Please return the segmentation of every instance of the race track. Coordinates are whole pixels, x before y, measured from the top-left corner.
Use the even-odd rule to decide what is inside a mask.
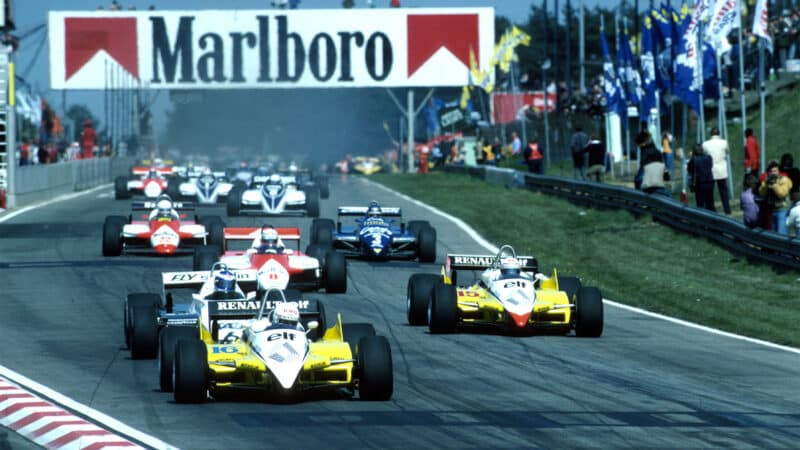
[[[429,335],[426,329],[406,325],[405,293],[408,276],[417,271],[437,272],[440,265],[411,262],[371,263],[350,260],[347,295],[312,294],[324,300],[329,315],[340,310],[346,322],[370,322],[391,341],[394,361],[395,390],[391,401],[370,403],[329,396],[288,405],[260,402],[212,402],[200,405],[178,405],[158,390],[157,361],[132,361],[123,346],[122,301],[127,292],[159,291],[160,271],[191,269],[191,257],[162,258],[130,256],[103,258],[100,249],[103,216],[128,213],[129,203],[111,199],[110,192],[96,192],[20,215],[0,224],[0,364],[174,446],[188,449],[533,447],[552,448],[602,447],[625,448],[796,448],[800,439],[800,355],[681,326],[607,305],[605,333],[598,339],[552,336],[514,337],[486,334]],[[439,261],[446,252],[487,252],[450,221],[358,179],[332,180],[331,199],[322,201],[322,217],[334,217],[336,205],[364,205],[373,198],[386,206],[402,206],[406,219],[429,219],[438,232]],[[307,233],[310,219],[224,218],[229,225],[298,224]],[[546,260],[541,262],[546,273],[551,269]]]

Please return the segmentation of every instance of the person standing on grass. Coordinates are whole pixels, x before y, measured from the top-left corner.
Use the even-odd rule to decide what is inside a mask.
[[[796,194],[800,193],[800,169],[794,167],[794,161],[793,156],[789,153],[785,153],[781,156],[780,163],[780,172],[786,175],[792,183],[790,194]]]
[[[727,185],[728,177],[728,165],[729,147],[727,141],[721,137],[718,127],[711,128],[711,137],[702,144],[703,151],[710,156],[713,162],[712,169],[713,177],[721,198],[724,212],[727,216],[731,214],[731,209],[729,201],[729,194]]]
[[[543,174],[543,156],[539,148],[538,143],[535,138],[531,138],[524,152],[524,156],[530,173],[539,174]]]
[[[689,182],[690,190],[695,193],[695,199],[697,208],[703,208],[715,212],[714,199],[714,180],[712,170],[713,161],[709,155],[705,154],[702,144],[697,144],[691,156],[687,166],[687,173],[689,177]]]
[[[603,182],[605,171],[605,166],[606,150],[604,145],[597,135],[592,135],[585,148],[585,150],[588,155],[588,163],[589,167],[587,173],[587,179],[599,182]]]
[[[768,164],[767,169],[766,176],[759,188],[759,195],[765,199],[765,204],[770,213],[771,226],[770,229],[784,235],[788,235],[788,230],[786,221],[790,205],[790,191],[792,186],[792,182],[785,174],[780,172],[780,166],[778,162],[774,160]]]
[[[760,158],[760,145],[753,133],[754,132],[750,127],[745,130],[745,147],[744,162],[745,174],[759,174]]]
[[[571,152],[573,160],[573,175],[576,180],[586,180],[586,167],[585,148],[589,139],[586,133],[582,129],[581,127],[576,127],[570,143]]]
[[[673,168],[674,156],[672,148],[673,137],[671,133],[665,131],[662,134],[662,152],[666,168],[671,177],[673,173]]]

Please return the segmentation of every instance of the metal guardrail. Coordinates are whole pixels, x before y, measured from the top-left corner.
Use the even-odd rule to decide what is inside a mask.
[[[514,184],[522,186],[530,190],[556,196],[589,206],[626,210],[637,215],[651,215],[654,220],[684,233],[707,238],[733,253],[745,256],[750,261],[765,262],[780,268],[800,269],[800,238],[793,238],[762,229],[749,229],[737,220],[706,210],[685,205],[663,196],[647,194],[630,188],[600,183],[579,181],[556,177],[530,174],[510,169],[501,169],[490,167],[468,167],[448,164],[444,170],[455,173],[464,173],[478,177],[490,183],[509,185]]]

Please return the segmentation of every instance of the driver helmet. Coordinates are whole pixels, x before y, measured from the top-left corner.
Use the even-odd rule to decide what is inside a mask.
[[[148,170],[147,178],[158,178],[158,173],[156,169],[152,168]]]
[[[279,235],[277,231],[272,227],[264,226],[261,230],[261,245],[270,248],[277,248],[279,240]]]
[[[279,324],[289,325],[293,327],[296,327],[299,321],[300,317],[299,309],[295,303],[283,302],[277,305],[273,311],[273,320],[270,322],[274,325]]]
[[[507,257],[502,260],[500,266],[501,276],[505,278],[519,277],[521,272],[521,267],[517,259],[512,257]]]
[[[157,214],[160,216],[168,216],[172,215],[172,204],[171,200],[167,197],[163,197],[158,200],[156,204]]]
[[[280,175],[276,174],[273,174],[269,176],[267,183],[273,185],[278,185],[282,184],[282,179]]]
[[[373,201],[369,205],[367,209],[367,216],[371,218],[376,218],[381,216],[381,209],[378,203]]]
[[[235,291],[235,284],[236,280],[235,276],[232,272],[227,269],[223,269],[215,273],[214,284],[214,288],[216,292],[222,292],[229,293]]]
[[[288,168],[289,172],[297,172],[298,170],[298,168],[296,164],[291,162]]]

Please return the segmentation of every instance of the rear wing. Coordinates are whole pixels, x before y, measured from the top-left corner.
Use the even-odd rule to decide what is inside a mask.
[[[456,254],[448,254],[445,263],[445,271],[449,274],[456,270],[471,270],[469,271],[484,270],[490,268],[496,259],[496,255],[478,255]],[[517,259],[523,271],[534,272],[538,272],[538,262],[534,256],[517,256]]]
[[[157,201],[146,201],[142,202],[133,202],[131,208],[132,206],[132,211],[151,211],[157,207]],[[172,206],[176,211],[181,212],[190,212],[195,211],[196,207],[194,203],[186,202],[172,202]]]
[[[343,207],[338,207],[338,216],[355,216],[362,217],[366,215],[368,207],[354,207],[347,206]],[[397,207],[381,207],[381,217],[402,217],[402,213],[401,208]]]
[[[144,167],[138,166],[140,167],[133,167],[131,170],[132,174],[137,175],[143,175],[148,173],[151,167]],[[173,167],[158,167],[154,169],[159,173],[163,175],[169,175],[173,173]]]
[[[208,280],[210,274],[210,270],[205,270],[201,271],[173,272],[162,272],[162,283],[165,290],[177,288],[191,288],[197,290],[201,288],[204,282]],[[248,283],[255,283],[257,280],[257,275],[255,270],[230,270],[234,273],[236,280],[240,285]]]
[[[225,227],[224,232],[225,248],[228,249],[228,241],[249,241],[251,242],[260,236],[261,227]],[[281,227],[275,229],[286,247],[294,244],[298,250],[300,247],[300,229],[296,227]]]

